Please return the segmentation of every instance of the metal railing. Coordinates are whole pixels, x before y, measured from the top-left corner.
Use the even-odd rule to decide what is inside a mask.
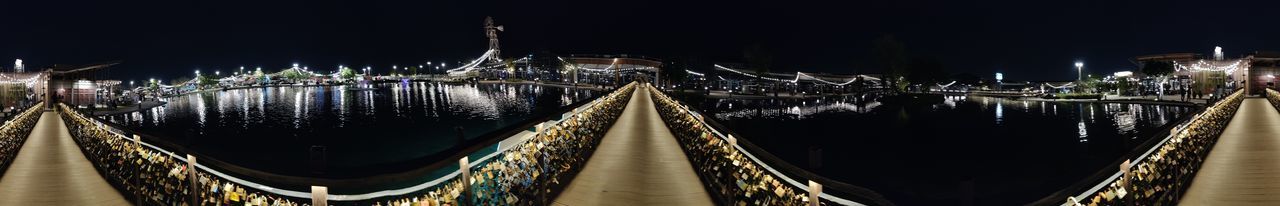
[[[635,87],[634,82],[592,101],[581,102],[562,110],[563,114],[551,117],[537,118],[530,124],[520,124],[519,129],[497,132],[504,138],[489,138],[449,158],[459,160],[457,170],[439,165],[449,165],[448,161],[438,162],[428,167],[436,167],[449,173],[425,182],[406,187],[358,194],[327,194],[328,186],[313,186],[311,192],[273,186],[237,177],[210,167],[192,153],[180,154],[145,141],[139,135],[127,136],[123,128],[103,120],[86,116],[65,105],[59,105],[64,118],[81,147],[103,174],[119,189],[136,195],[133,199],[143,204],[177,204],[188,198],[172,196],[190,196],[191,205],[199,205],[213,202],[224,203],[230,199],[245,202],[261,201],[294,204],[309,200],[314,204],[329,204],[356,205],[399,202],[411,202],[458,203],[462,201],[478,201],[466,197],[493,196],[482,194],[478,195],[468,194],[475,179],[470,179],[468,173],[484,170],[497,164],[512,161],[502,159],[522,149],[542,150],[542,141],[535,145],[531,141],[553,140],[549,133],[558,132],[567,133],[574,128],[587,126],[607,129],[621,112]],[[136,161],[134,165],[151,169],[170,169],[170,176],[139,174],[147,172],[133,167],[108,165],[103,160]],[[583,119],[590,115],[605,116],[606,121],[587,121]],[[234,168],[241,169],[215,160],[220,169]],[[169,190],[158,198],[151,194],[159,190]],[[161,180],[158,186],[144,180]],[[498,148],[492,152],[478,150],[492,147]],[[173,174],[189,172],[189,175]]]
[[[658,89],[650,88],[660,113],[681,142],[699,174],[711,190],[728,190],[733,192],[714,193],[722,204],[731,205],[750,199],[754,201],[771,201],[766,203],[756,202],[744,202],[748,204],[765,204],[795,205],[799,203],[817,205],[814,203],[848,205],[894,205],[881,195],[870,190],[816,175],[784,161],[763,150],[717,122],[713,118],[708,118],[680,101],[669,97]],[[740,178],[737,186],[717,188],[724,184],[713,179],[724,177],[716,172],[726,170],[757,170],[763,172],[747,172],[761,177],[746,177],[753,185],[745,185]],[[705,159],[697,156],[696,152],[714,152]],[[717,162],[713,161],[732,161],[733,164]],[[721,170],[720,166],[733,167]],[[766,195],[771,196],[767,198],[757,198]],[[744,192],[749,195],[744,196],[739,192]],[[757,197],[750,196],[754,191]],[[676,130],[690,130],[685,132]],[[744,158],[731,158],[740,156]]]
[[[1176,204],[1210,150],[1242,101],[1244,91],[1238,90],[1225,98],[1212,104],[1173,127],[1166,133],[1161,133],[1162,138],[1143,144],[1151,146],[1135,156],[1128,155],[1114,165],[1119,171],[1105,169],[1081,182],[1033,203],[1030,205],[1087,205],[1094,203],[1105,205],[1132,203],[1159,203]],[[1184,158],[1173,163],[1171,158]]]
[[[33,129],[38,119],[43,103],[38,103],[33,106],[28,108],[20,113],[13,115],[10,119],[6,120],[0,128],[0,175],[2,175],[13,162]]]

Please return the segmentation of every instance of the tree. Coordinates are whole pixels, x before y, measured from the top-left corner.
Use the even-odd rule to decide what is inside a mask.
[[[201,86],[216,85],[218,82],[218,80],[212,76],[206,75],[201,75],[197,77],[197,84]]]
[[[347,80],[353,79],[356,75],[354,70],[353,70],[348,67],[344,67],[340,69],[338,75],[339,73],[340,78]]]
[[[296,69],[289,69],[282,72],[281,71],[281,76],[286,79],[293,80],[300,80],[305,79],[309,77],[309,74],[302,73],[302,72]]]
[[[758,76],[763,76],[770,71],[770,68],[773,60],[772,57],[762,45],[758,44],[754,44],[744,49],[743,56],[747,63],[747,69],[753,72]]]
[[[905,47],[891,35],[887,34],[873,41],[872,56],[875,66],[883,69],[882,80],[884,85],[896,85],[894,89],[899,92],[905,89],[904,78],[907,74]]]
[[[508,74],[514,76],[515,72],[517,68],[514,59],[513,59],[507,58],[509,59],[504,59],[502,62],[506,69]]]
[[[752,71],[756,75],[758,79],[761,79],[767,75],[773,62],[773,58],[762,44],[754,44],[749,46],[744,50],[743,55],[747,63],[748,70]],[[772,87],[776,87],[776,82],[771,83],[771,91],[774,90],[776,95],[776,89],[773,89]]]
[[[687,78],[688,75],[686,71],[688,67],[683,64],[685,62],[678,62],[675,60],[663,62],[661,69],[661,73],[664,79],[665,80],[673,85],[679,82],[684,82]]]
[[[906,79],[910,82],[920,84],[925,88],[932,86],[932,84],[942,82],[947,79],[947,74],[941,61],[935,57],[924,57],[922,58],[917,58],[911,62],[910,69]]]
[[[566,75],[570,76],[568,78],[562,77],[563,81],[568,81],[572,83],[572,84],[576,86],[577,82],[578,69],[576,63],[574,63],[572,59],[566,59],[557,57],[560,61],[558,67],[559,68],[569,71]]]
[[[1175,69],[1173,63],[1166,61],[1153,61],[1149,62],[1145,62],[1140,69],[1141,72],[1156,79],[1157,79],[1157,98],[1162,99],[1164,85],[1168,75],[1173,73]]]

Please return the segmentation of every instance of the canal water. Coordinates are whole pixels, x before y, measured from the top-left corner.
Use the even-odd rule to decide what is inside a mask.
[[[762,100],[709,99],[687,96],[681,98],[701,109],[735,132],[785,161],[827,177],[873,190],[900,205],[1020,205],[1038,200],[1101,170],[1105,167],[1150,138],[1154,131],[1193,111],[1190,107],[1131,104],[1027,101],[975,96],[955,96],[877,101],[875,96],[846,97],[797,100],[766,99]],[[820,156],[820,162],[811,162],[811,152]]]
[[[456,145],[460,135],[470,139],[531,118],[546,115],[572,103],[591,100],[602,92],[544,86],[492,84],[464,85],[418,82],[376,84],[374,90],[353,90],[343,86],[283,87],[241,89],[191,94],[169,98],[167,105],[139,112],[105,117],[109,120],[186,147],[207,156],[242,167],[285,175],[322,177],[377,173],[388,166],[433,155]]]

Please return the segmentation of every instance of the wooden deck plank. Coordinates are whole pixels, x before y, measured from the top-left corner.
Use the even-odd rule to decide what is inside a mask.
[[[1265,98],[1247,98],[1222,134],[1181,201],[1180,205],[1280,205],[1280,115]]]
[[[713,205],[712,201],[675,138],[657,113],[648,90],[638,87],[618,120],[609,130],[584,168],[557,198],[553,204],[574,206],[585,205]]]
[[[15,160],[0,179],[0,205],[132,205],[117,190],[108,184],[85,157],[70,135],[66,126],[56,112],[44,112],[40,117],[32,132],[20,150]]]

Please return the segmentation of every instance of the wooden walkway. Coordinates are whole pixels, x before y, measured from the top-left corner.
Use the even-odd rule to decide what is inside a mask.
[[[712,201],[678,143],[657,113],[648,90],[638,87],[618,120],[608,131],[585,167],[555,200],[553,205],[585,206],[591,205],[713,205]]]
[[[25,143],[20,150],[15,160],[0,179],[0,205],[132,205],[117,190],[108,184],[85,157],[70,135],[64,123],[56,112],[44,112]]]
[[[1181,201],[1180,205],[1280,205],[1280,115],[1265,98],[1246,98],[1208,156],[1203,166],[1195,177],[1190,187]]]

